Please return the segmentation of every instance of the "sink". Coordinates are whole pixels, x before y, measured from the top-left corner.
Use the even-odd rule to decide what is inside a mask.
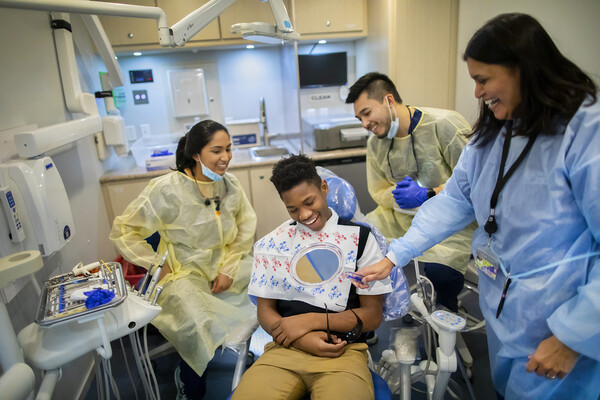
[[[254,159],[260,159],[270,157],[279,157],[290,154],[287,148],[278,146],[262,146],[260,147],[253,147],[249,149],[250,156]]]

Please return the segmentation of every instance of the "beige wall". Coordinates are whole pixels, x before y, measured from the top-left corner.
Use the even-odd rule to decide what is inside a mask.
[[[470,78],[465,64],[462,60],[462,54],[471,36],[480,27],[489,19],[501,13],[510,12],[520,12],[527,13],[537,18],[551,36],[563,54],[585,71],[593,76],[596,82],[600,84],[600,54],[598,42],[600,35],[600,1],[596,0],[504,0],[500,1],[484,0],[461,0],[459,10],[458,46],[456,76],[456,110],[465,116],[471,123],[475,121],[477,114],[477,102],[474,96],[474,83]]]
[[[395,83],[404,103],[414,105],[454,109],[455,91],[455,64],[458,9],[458,0],[368,0],[369,36],[357,42],[357,68],[358,78],[369,71],[377,71],[387,74]]]

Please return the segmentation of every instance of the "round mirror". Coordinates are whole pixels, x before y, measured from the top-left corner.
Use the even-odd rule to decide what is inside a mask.
[[[326,243],[318,243],[309,246],[298,253],[292,258],[291,269],[292,275],[297,282],[303,285],[317,285],[335,278],[342,272],[342,261],[341,250],[336,246]]]

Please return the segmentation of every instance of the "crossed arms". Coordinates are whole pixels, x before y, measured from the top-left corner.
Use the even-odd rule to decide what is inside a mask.
[[[257,305],[258,321],[265,331],[270,334],[275,342],[286,347],[290,346],[316,356],[336,358],[344,353],[347,343],[338,338],[332,343],[328,342],[326,333],[327,321],[325,313],[307,313],[286,317],[282,317],[277,310],[277,300],[257,297]],[[373,331],[380,325],[382,318],[382,309],[383,299],[381,295],[360,295],[360,308],[353,309],[363,322],[363,331]],[[356,317],[348,310],[337,313],[332,311],[329,315],[329,327],[331,331],[342,332],[349,332],[356,324]]]

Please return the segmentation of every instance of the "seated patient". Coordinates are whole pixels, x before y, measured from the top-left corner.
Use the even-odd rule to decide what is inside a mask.
[[[265,346],[265,352],[245,374],[231,399],[300,399],[309,394],[312,400],[325,399],[374,399],[374,392],[371,375],[367,366],[368,356],[364,333],[377,329],[382,319],[382,295],[391,291],[391,280],[381,281],[367,289],[357,289],[344,274],[316,284],[303,285],[293,273],[293,255],[301,255],[306,246],[324,242],[336,246],[343,256],[343,272],[352,272],[383,258],[374,236],[368,228],[343,220],[327,205],[328,185],[318,174],[312,160],[303,155],[293,155],[278,162],[274,167],[271,179],[292,218],[254,244],[254,261],[249,290],[249,294],[257,296],[258,321],[274,340]]]

